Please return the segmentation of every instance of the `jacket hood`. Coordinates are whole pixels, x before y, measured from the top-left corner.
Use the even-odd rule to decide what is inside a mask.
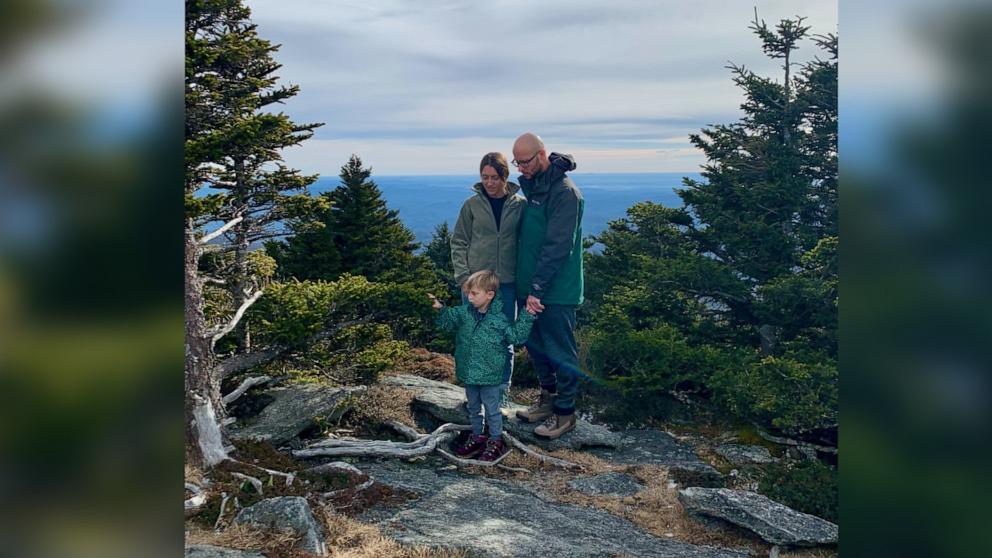
[[[533,179],[528,179],[521,176],[521,183],[528,187],[528,191],[533,190],[535,185],[539,185],[536,191],[543,191],[549,186],[564,176],[566,172],[572,171],[577,168],[573,156],[556,152],[552,152],[549,156],[549,160],[550,164],[547,170],[541,175],[535,176],[534,178],[540,177],[540,185]]]
[[[517,183],[510,181],[507,182],[508,194],[509,196],[513,196],[515,194],[520,191],[520,187]],[[484,188],[481,182],[478,182],[472,186],[472,190],[476,192],[476,193],[485,194]]]

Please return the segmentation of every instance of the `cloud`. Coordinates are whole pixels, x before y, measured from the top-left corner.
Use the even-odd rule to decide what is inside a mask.
[[[432,1],[413,4],[396,0],[376,3],[266,0],[249,2],[262,36],[283,45],[276,57],[282,63],[281,78],[301,86],[301,94],[286,103],[285,111],[297,120],[326,122],[314,138],[334,142],[352,140],[354,145],[393,146],[392,153],[382,153],[386,167],[424,168],[416,147],[441,142],[454,149],[475,152],[476,138],[493,138],[505,144],[527,129],[568,144],[614,153],[624,161],[642,161],[623,149],[666,149],[661,138],[685,137],[680,148],[690,148],[687,135],[709,124],[737,120],[742,99],[725,67],[730,60],[764,75],[779,76],[781,63],[763,57],[759,39],[747,28],[754,14],[751,4],[714,0],[684,4],[641,1],[594,2],[590,0],[545,2],[510,1],[478,3]],[[836,32],[836,2],[758,2],[758,15],[773,24],[782,18],[804,14],[817,33]],[[432,155],[434,173],[462,173],[465,167],[447,167],[454,162]],[[800,59],[810,59],[817,51],[810,42],[800,50]],[[672,158],[654,157],[659,170],[672,164]],[[598,157],[592,159],[603,168],[623,166]]]

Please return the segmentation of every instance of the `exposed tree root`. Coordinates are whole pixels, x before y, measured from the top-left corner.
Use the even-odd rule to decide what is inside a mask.
[[[543,454],[532,449],[527,446],[508,433],[504,432],[503,437],[513,446],[519,449],[524,453],[541,461],[546,463],[565,468],[581,470],[584,469],[582,465],[557,458]]]
[[[292,456],[301,458],[323,456],[399,457],[404,459],[432,453],[440,443],[448,441],[452,436],[451,432],[470,429],[470,426],[446,423],[428,435],[419,435],[415,441],[403,443],[380,440],[341,440],[337,439],[321,441],[306,449],[292,451]]]
[[[561,467],[580,470],[584,468],[581,465],[546,455],[530,448],[504,430],[503,436],[506,441],[526,454],[546,463]],[[423,434],[408,426],[396,421],[389,421],[385,424],[404,436],[414,440],[407,444],[421,444],[441,430],[447,428],[454,430],[468,430],[472,427],[466,425],[455,425],[451,423],[447,423],[430,435]],[[457,465],[464,466],[499,466],[504,469],[519,472],[531,472],[525,469],[507,467],[498,464],[510,453],[505,454],[499,460],[492,462],[486,462],[459,458],[437,447],[437,453],[447,460]]]

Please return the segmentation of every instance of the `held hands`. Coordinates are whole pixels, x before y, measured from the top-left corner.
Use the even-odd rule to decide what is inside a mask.
[[[443,305],[433,294],[429,293],[427,293],[428,297],[433,301],[433,305],[432,305],[434,309],[440,309],[444,306]]]
[[[532,295],[529,295],[526,301],[526,310],[532,315],[536,315],[544,310],[544,305],[540,301],[540,300]]]

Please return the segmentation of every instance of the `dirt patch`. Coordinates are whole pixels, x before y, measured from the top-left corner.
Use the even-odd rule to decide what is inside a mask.
[[[392,375],[408,374],[442,382],[455,383],[455,361],[451,355],[440,353],[435,353],[422,348],[414,348],[387,374]]]

